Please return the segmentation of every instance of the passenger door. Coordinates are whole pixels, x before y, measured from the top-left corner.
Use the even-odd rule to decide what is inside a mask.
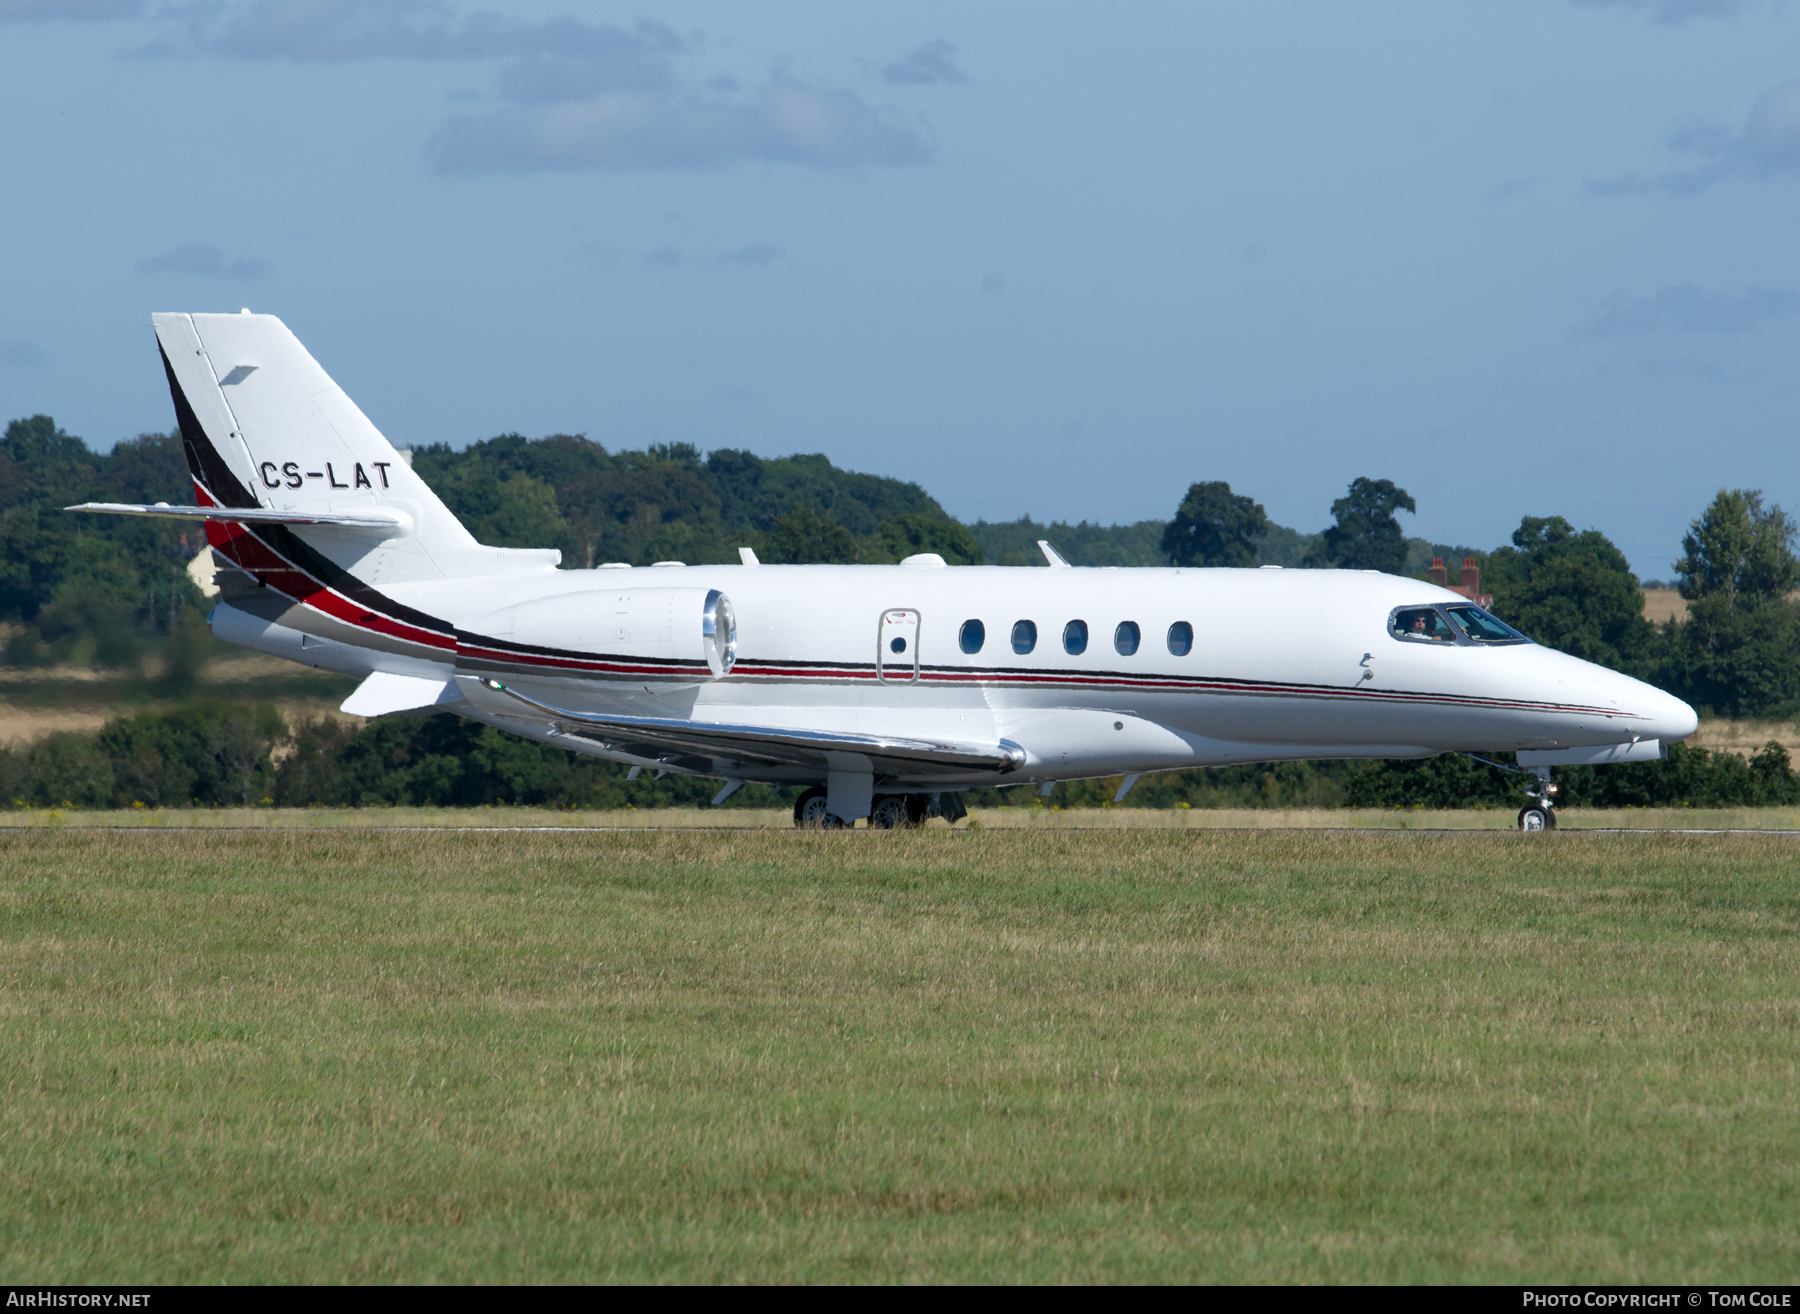
[[[920,614],[916,609],[894,608],[882,612],[879,630],[877,660],[877,678],[883,682],[913,682],[918,679]]]

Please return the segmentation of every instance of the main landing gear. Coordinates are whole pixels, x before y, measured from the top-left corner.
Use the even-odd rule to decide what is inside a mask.
[[[1527,793],[1531,800],[1518,814],[1518,826],[1521,831],[1529,832],[1554,830],[1557,824],[1552,796],[1558,788],[1550,782],[1550,769],[1546,765],[1530,769],[1538,780],[1537,790]]]
[[[893,830],[919,825],[932,816],[941,816],[953,823],[967,814],[959,795],[953,792],[935,794],[882,795],[875,798],[868,817],[870,829]],[[854,823],[830,813],[828,806],[828,790],[823,786],[816,786],[803,792],[795,802],[794,819],[796,827],[831,830],[851,828]]]

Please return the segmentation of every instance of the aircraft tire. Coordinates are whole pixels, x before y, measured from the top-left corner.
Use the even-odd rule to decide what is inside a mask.
[[[906,828],[911,822],[907,799],[903,796],[889,795],[877,799],[870,813],[869,822],[872,829],[889,830]]]
[[[816,786],[803,792],[796,801],[794,808],[794,822],[797,828],[828,829],[838,820],[827,811],[827,790],[822,786]]]
[[[1529,805],[1521,809],[1518,815],[1518,827],[1521,831],[1532,832],[1553,830],[1557,827],[1554,813],[1547,809],[1534,805]]]

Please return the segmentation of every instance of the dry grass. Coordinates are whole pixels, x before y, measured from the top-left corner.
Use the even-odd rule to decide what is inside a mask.
[[[118,712],[104,708],[26,707],[15,706],[0,697],[0,746],[17,748],[33,744],[56,733],[71,732],[90,734],[97,731]]]
[[[1797,1038],[1795,839],[1768,837],[994,831],[849,836],[792,832],[514,833],[28,831],[0,834],[0,1261],[14,1282],[761,1280],[1787,1281],[1796,1267]]]
[[[1781,721],[1713,719],[1701,720],[1697,733],[1688,741],[1693,746],[1733,752],[1748,757],[1760,752],[1770,740],[1779,741],[1788,752],[1791,761],[1800,761],[1800,723],[1791,720]]]

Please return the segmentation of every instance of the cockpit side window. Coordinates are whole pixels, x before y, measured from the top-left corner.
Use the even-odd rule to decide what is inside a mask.
[[[1452,645],[1456,643],[1457,634],[1436,607],[1397,608],[1390,617],[1390,632],[1393,637],[1406,641]]]
[[[1514,644],[1530,642],[1527,638],[1478,606],[1462,605],[1447,607],[1447,611],[1464,634],[1470,641],[1479,644]]]

